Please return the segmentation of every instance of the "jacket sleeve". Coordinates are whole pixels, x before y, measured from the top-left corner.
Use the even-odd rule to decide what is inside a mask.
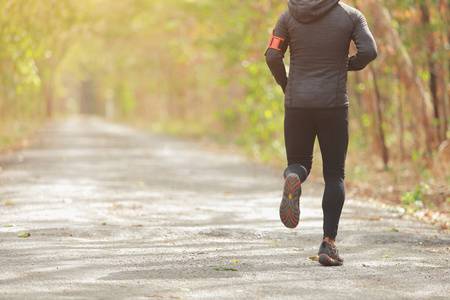
[[[287,23],[289,11],[285,11],[279,18],[269,42],[265,55],[267,64],[277,83],[280,85],[284,93],[288,82],[285,66],[283,62],[284,55],[287,49],[289,42],[289,37]]]
[[[377,57],[377,48],[376,43],[373,36],[368,27],[367,22],[363,14],[356,10],[354,25],[354,29],[352,39],[355,43],[357,49],[357,53],[349,58],[348,69],[350,71],[358,71],[363,69],[372,61]]]

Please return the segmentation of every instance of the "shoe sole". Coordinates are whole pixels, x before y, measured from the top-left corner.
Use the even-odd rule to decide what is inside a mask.
[[[340,263],[336,260],[328,256],[327,254],[323,253],[319,255],[319,263],[325,266],[339,266],[343,264],[341,263]]]
[[[301,195],[301,185],[300,180],[297,174],[291,172],[286,178],[284,187],[282,200],[280,206],[280,218],[282,222],[286,227],[290,228],[294,228],[298,225],[299,221],[300,214],[299,203],[299,199]]]

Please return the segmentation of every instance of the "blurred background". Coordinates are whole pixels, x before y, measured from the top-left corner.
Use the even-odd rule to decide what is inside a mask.
[[[283,95],[266,66],[264,54],[271,32],[279,16],[287,7],[287,1],[263,0],[241,1],[179,0],[0,0],[0,151],[26,146],[27,138],[45,122],[77,114],[101,116],[113,121],[124,122],[149,131],[193,137],[206,137],[221,145],[236,145],[252,157],[282,169],[285,164],[283,132]],[[446,0],[348,0],[340,1],[356,7],[365,14],[378,44],[379,54],[378,59],[363,71],[349,73],[351,139],[348,159],[347,184],[354,195],[383,200],[434,222],[440,222],[438,213],[449,213],[450,199],[448,185],[450,180],[449,109],[450,85],[450,2]],[[313,176],[320,176],[320,152],[316,153]]]

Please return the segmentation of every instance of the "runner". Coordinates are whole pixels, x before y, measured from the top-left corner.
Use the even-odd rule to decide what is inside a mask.
[[[322,154],[325,187],[322,204],[324,219],[323,225],[324,235],[319,250],[319,261],[322,265],[337,266],[344,264],[335,245],[339,221],[345,198],[344,179],[345,162],[349,138],[348,119],[347,71],[358,71],[363,69],[377,57],[376,43],[368,27],[365,17],[358,10],[336,0],[288,0],[288,9],[281,14],[271,37],[265,54],[267,63],[275,79],[285,94],[285,118],[284,129],[288,166],[284,172],[285,182],[280,209],[280,219],[287,228],[294,228],[298,225],[300,214],[299,200],[301,193],[301,185],[309,175],[312,164],[314,142],[317,136]],[[282,59],[289,45],[290,51],[290,61],[289,78]],[[357,55],[348,56],[351,39],[356,43]]]

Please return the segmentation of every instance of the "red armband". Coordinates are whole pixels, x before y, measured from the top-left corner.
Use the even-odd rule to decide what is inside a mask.
[[[280,37],[274,36],[273,32],[272,35],[269,41],[268,48],[267,46],[266,53],[268,49],[274,49],[280,51],[282,50],[279,47],[281,41],[284,41],[284,39]]]

